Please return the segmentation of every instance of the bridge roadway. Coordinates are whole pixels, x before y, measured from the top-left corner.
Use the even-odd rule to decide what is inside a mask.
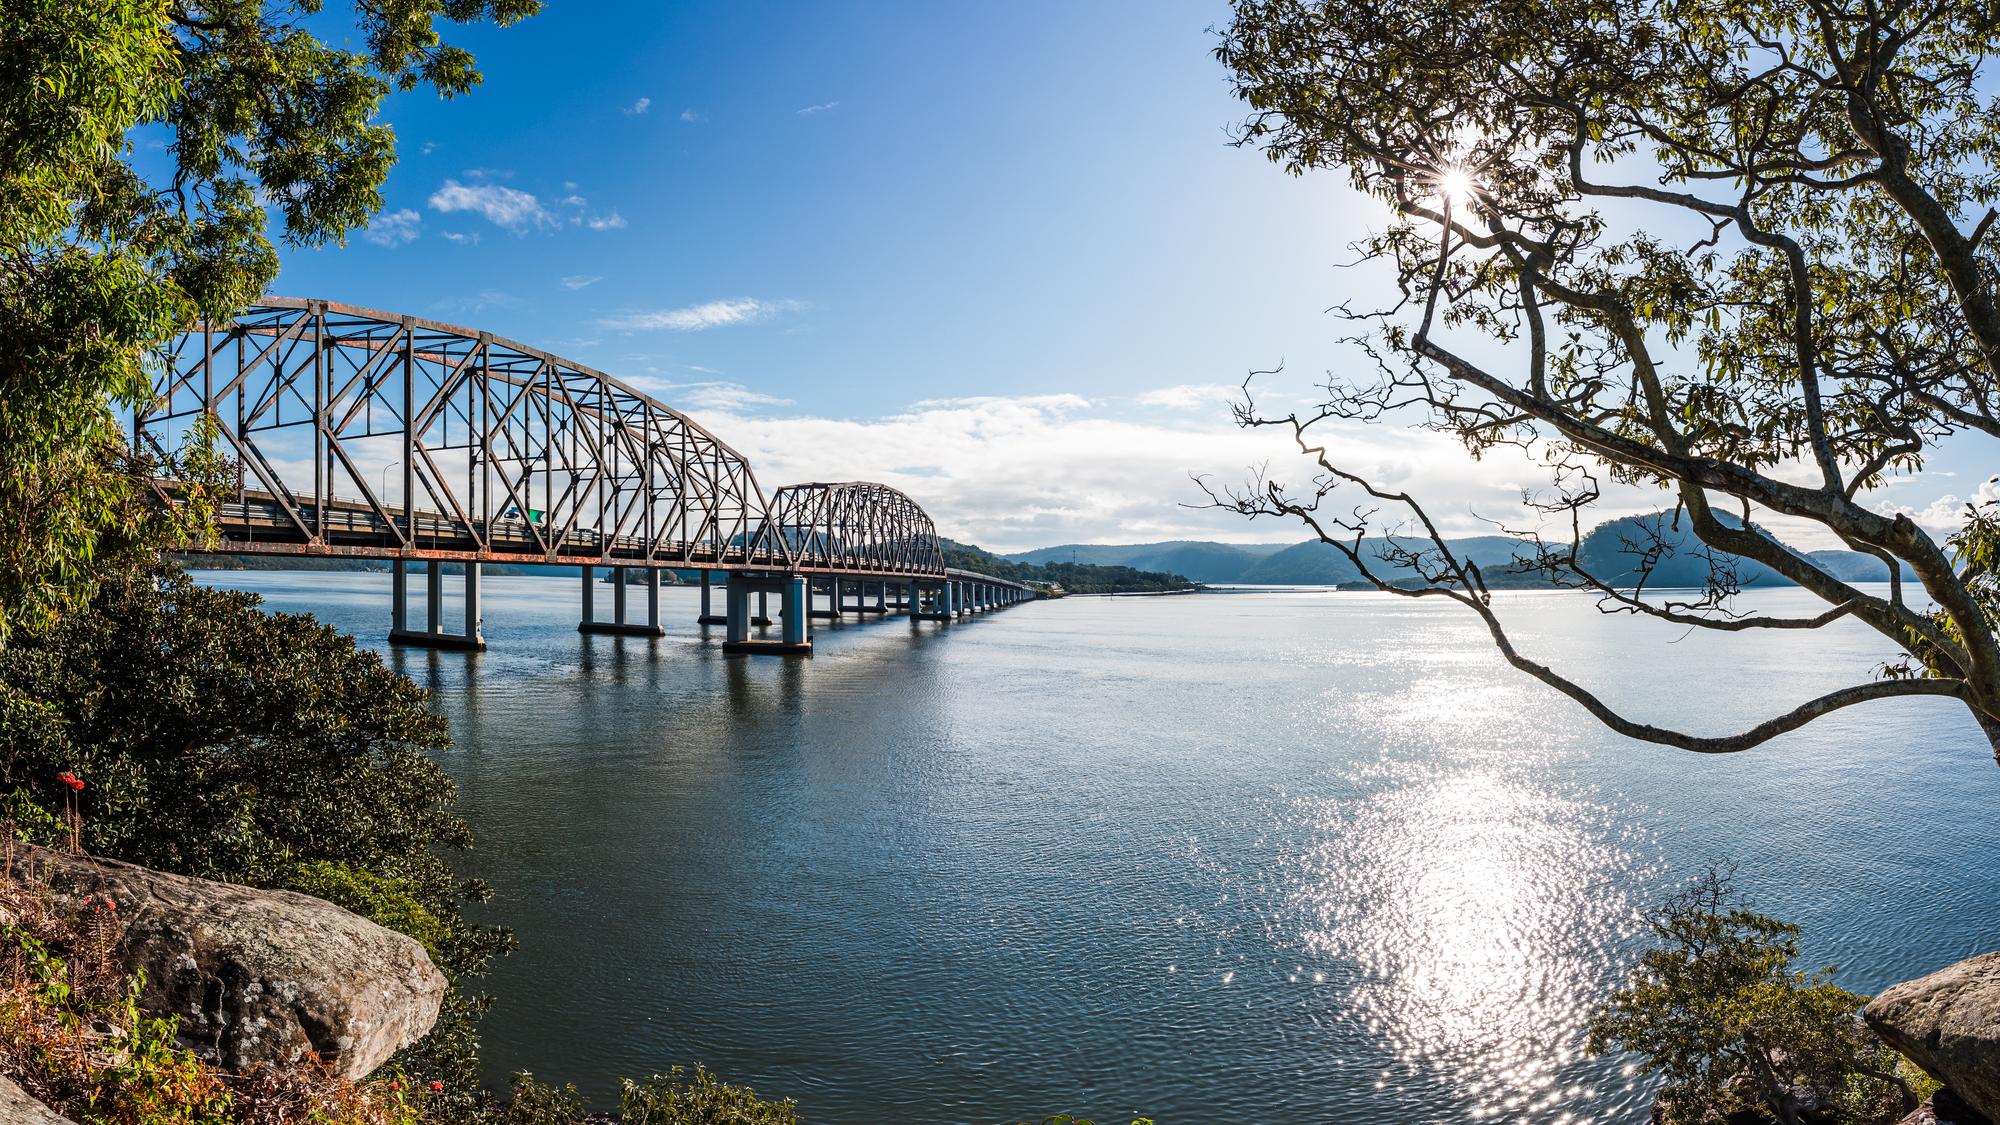
[[[205,423],[234,463],[235,487],[220,507],[217,552],[390,560],[393,643],[483,649],[478,581],[483,563],[582,567],[581,631],[662,636],[658,592],[662,570],[698,571],[702,592],[701,625],[723,625],[725,652],[809,654],[813,620],[901,612],[916,620],[949,621],[1035,597],[1025,584],[946,566],[933,520],[911,497],[872,482],[805,483],[764,493],[744,457],[691,419],[603,373],[487,332],[325,301],[269,297],[223,325],[204,325],[176,340],[154,369],[152,399],[131,420],[134,451],[163,460]],[[442,621],[443,567],[462,563],[465,612],[458,632]],[[411,566],[420,563],[425,588],[423,624],[413,627],[408,607]],[[608,618],[598,617],[598,570],[613,572]],[[724,612],[712,612],[715,577],[724,579]],[[157,494],[174,503],[174,481],[162,479]],[[633,586],[645,593],[643,619],[631,601]]]

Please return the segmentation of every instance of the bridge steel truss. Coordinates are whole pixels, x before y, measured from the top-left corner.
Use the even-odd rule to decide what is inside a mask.
[[[901,575],[943,578],[946,570],[941,541],[931,518],[914,500],[894,488],[869,482],[791,484],[777,490],[770,499],[766,515],[752,544],[753,553],[787,554],[794,559],[795,569],[840,575],[891,573]]]
[[[489,333],[324,301],[268,297],[224,327],[205,325],[175,341],[158,363],[152,402],[134,418],[134,442],[164,455],[201,413],[210,414],[238,468],[238,494],[221,514],[226,550],[246,552],[645,566],[788,566],[788,557],[753,555],[748,546],[764,516],[764,496],[745,458],[690,419],[600,372]]]
[[[839,616],[845,592],[861,600],[873,584],[874,612],[886,612],[890,587],[913,620],[947,620],[1032,597],[1021,583],[947,568],[934,522],[914,500],[896,489],[864,481],[784,486],[766,498],[744,456],[687,417],[601,372],[490,333],[327,301],[266,297],[225,325],[203,325],[175,340],[156,361],[151,398],[132,418],[134,448],[165,458],[206,415],[237,466],[236,493],[222,504],[218,551],[391,559],[395,588],[392,641],[479,649],[479,562],[582,566],[584,631],[659,635],[659,572],[665,568],[702,571],[702,624],[728,624],[730,651],[810,652],[809,616]],[[465,630],[448,634],[441,625],[441,562],[465,562]],[[428,563],[427,629],[406,628],[407,564]],[[755,640],[749,630],[773,623],[747,609],[750,594],[781,596],[784,639]],[[625,570],[643,569],[650,622],[627,622]],[[614,570],[613,621],[593,619],[594,571]],[[709,571],[729,573],[730,612],[711,614]],[[811,610],[817,591],[830,595],[831,613]]]

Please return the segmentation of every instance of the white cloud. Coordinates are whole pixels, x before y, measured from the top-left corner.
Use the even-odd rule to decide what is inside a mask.
[[[624,111],[628,115],[638,115],[645,114],[649,109],[652,103],[650,97],[640,97]]]
[[[416,240],[419,236],[421,228],[421,216],[417,211],[406,208],[395,211],[377,214],[362,234],[366,240],[377,245],[394,248]]]
[[[699,331],[711,328],[762,321],[783,312],[796,310],[804,306],[794,301],[764,301],[748,297],[718,300],[697,305],[668,310],[628,314],[604,318],[600,323],[605,327],[626,330],[648,330]]]
[[[1220,415],[1229,403],[1241,398],[1241,387],[1222,384],[1182,384],[1142,392],[1134,398],[1138,405],[1176,410],[1213,409]]]
[[[745,396],[735,384],[651,384],[647,389],[669,405],[686,410],[749,458],[766,490],[799,480],[871,479],[905,490],[933,515],[946,535],[998,550],[1019,550],[1069,541],[1138,542],[1178,538],[1294,542],[1311,534],[1299,522],[1246,519],[1199,506],[1205,498],[1188,474],[1212,473],[1219,484],[1239,481],[1252,466],[1270,464],[1273,475],[1304,483],[1311,470],[1274,432],[1237,430],[1224,416],[1163,423],[1110,415],[1114,405],[1072,394],[970,397],[925,401],[880,418],[829,418],[778,414],[752,390]],[[1497,480],[1496,456],[1483,466],[1470,461],[1439,434],[1359,426],[1339,437],[1344,460],[1380,481],[1426,495],[1449,534],[1488,533],[1494,529],[1469,513],[1512,516],[1519,509],[1518,489]],[[1351,507],[1344,494],[1328,503],[1343,514]]]
[[[437,142],[425,142],[420,149],[420,155],[426,156],[430,155],[437,149]]]
[[[460,244],[478,245],[480,241],[480,236],[478,232],[466,232],[446,231],[440,233],[440,237],[452,242]]]
[[[1906,515],[1940,541],[1965,526],[1969,506],[2000,503],[2000,476],[1984,481],[1969,500],[1954,494],[1946,494],[1921,507],[1884,501],[1876,506],[1876,510],[1883,515]]]
[[[830,101],[830,102],[806,106],[796,111],[799,116],[811,116],[831,111],[840,105],[840,101]]]
[[[449,297],[433,303],[431,311],[448,315],[467,315],[480,313],[490,309],[517,309],[525,306],[525,302],[520,298],[501,290],[487,288],[472,295]]]
[[[602,280],[600,276],[582,275],[572,275],[561,278],[559,283],[564,289],[573,291],[583,289]]]
[[[793,405],[793,400],[757,391],[738,383],[717,380],[681,383],[650,375],[629,376],[626,381],[639,390],[678,409],[707,411],[721,414],[740,415],[773,407]],[[699,371],[704,370],[689,364],[689,369]]]
[[[594,231],[622,229],[627,223],[615,209],[608,214],[589,215],[587,199],[574,191],[575,183],[567,183],[564,188],[572,193],[559,200],[559,206],[568,209],[567,222],[572,227],[585,226]]]
[[[449,178],[428,200],[430,208],[445,213],[472,212],[505,229],[519,233],[531,228],[553,225],[556,221],[534,194],[494,183],[464,184]]]
[[[682,110],[678,118],[685,123],[700,123],[707,120],[706,115],[692,108]]]

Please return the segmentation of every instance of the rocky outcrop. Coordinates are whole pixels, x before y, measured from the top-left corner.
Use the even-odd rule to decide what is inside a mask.
[[[29,1095],[11,1080],[0,1075],[0,1125],[74,1125],[70,1120],[59,1115]]]
[[[140,1006],[152,1014],[178,1016],[181,1042],[197,1054],[231,1070],[245,1071],[262,1064],[289,1065],[313,1053],[345,1077],[361,1077],[432,1027],[448,984],[418,943],[317,898],[291,892],[267,891],[158,872],[124,863],[14,845],[5,864],[21,885],[46,887],[59,909],[81,910],[86,896],[113,899],[120,928],[115,954],[127,972],[146,973]]]
[[[1910,1114],[1898,1121],[1895,1125],[1992,1125],[1985,1117],[1972,1110],[1948,1090],[1941,1090]]]
[[[2000,953],[1991,953],[1965,960],[1928,975],[1890,987],[1865,1006],[1864,1018],[1886,1042],[1950,1088],[1972,1111],[2000,1121]]]

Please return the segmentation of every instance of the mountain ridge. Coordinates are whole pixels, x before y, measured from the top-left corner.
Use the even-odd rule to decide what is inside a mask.
[[[1357,566],[1336,548],[1314,538],[1291,544],[1240,544],[1195,540],[1174,540],[1141,544],[1067,544],[999,555],[1002,559],[1033,565],[1055,562],[1131,567],[1180,575],[1199,583],[1225,585],[1337,585],[1365,583]],[[1587,533],[1579,547],[1579,561],[1592,573],[1616,586],[1630,588],[1640,580],[1645,550],[1656,547],[1661,552],[1644,576],[1646,586],[1660,588],[1701,587],[1709,582],[1711,553],[1725,566],[1733,566],[1737,583],[1743,586],[1793,585],[1789,579],[1759,563],[1711,551],[1689,531],[1685,517],[1676,522],[1669,513],[1651,513],[1611,520]],[[1478,566],[1491,585],[1552,586],[1543,574],[1509,573],[1531,548],[1514,536],[1491,534],[1448,538],[1445,542],[1455,555]],[[1844,582],[1888,581],[1887,567],[1880,561],[1857,551],[1797,552]],[[1385,565],[1375,571],[1389,581],[1414,577]],[[1372,537],[1363,544],[1379,556],[1387,537]],[[1395,537],[1398,544],[1416,547],[1426,544],[1421,538]],[[1904,567],[1905,579],[1915,577]]]

